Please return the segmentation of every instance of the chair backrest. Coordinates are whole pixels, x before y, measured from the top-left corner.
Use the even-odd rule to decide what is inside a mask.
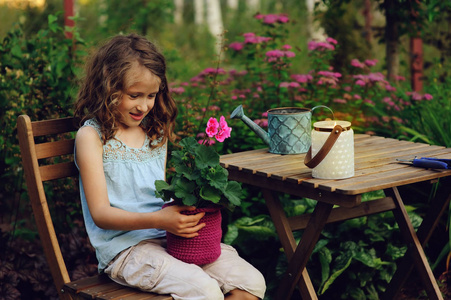
[[[77,130],[72,117],[66,118],[31,122],[29,116],[25,115],[21,115],[18,119],[18,136],[28,192],[43,248],[50,268],[53,279],[60,297],[60,299],[71,299],[70,296],[61,292],[62,288],[64,284],[70,282],[69,276],[56,235],[50,213],[49,207],[44,189],[43,182],[67,177],[78,176],[78,171],[73,161],[74,141],[73,135],[63,135]],[[59,163],[44,165],[40,165],[39,160],[61,157],[65,158],[69,157],[70,162],[58,162],[60,159],[49,159]],[[34,138],[48,135],[52,135],[51,141],[37,143]],[[62,138],[58,140],[54,139],[54,134]]]

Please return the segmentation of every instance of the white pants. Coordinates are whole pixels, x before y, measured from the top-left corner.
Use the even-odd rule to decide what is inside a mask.
[[[266,289],[265,280],[259,271],[239,256],[235,249],[229,245],[221,244],[221,255],[215,262],[201,266],[185,263],[173,257],[167,253],[165,247],[166,239],[153,239],[143,241],[119,254],[108,266],[104,271],[112,280],[124,285],[138,288],[142,290],[162,294],[171,294],[175,300],[219,300],[224,299],[224,295],[234,289],[240,289],[248,292],[262,299]]]

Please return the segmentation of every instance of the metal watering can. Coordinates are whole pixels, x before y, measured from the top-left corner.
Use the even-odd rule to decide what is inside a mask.
[[[260,137],[269,147],[269,152],[276,154],[294,154],[305,153],[309,150],[311,143],[311,119],[313,110],[317,108],[322,107],[329,109],[333,113],[327,106],[317,106],[311,109],[292,107],[275,108],[267,111],[268,115],[268,133],[247,117],[244,113],[242,105],[238,105],[232,113],[230,117],[240,119]]]

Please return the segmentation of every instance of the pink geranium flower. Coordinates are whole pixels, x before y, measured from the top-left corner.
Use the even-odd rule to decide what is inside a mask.
[[[209,137],[214,137],[218,132],[219,126],[220,126],[216,118],[211,117],[208,121],[207,124],[206,132]]]
[[[223,116],[220,117],[218,133],[215,136],[216,140],[220,142],[224,142],[225,139],[231,136],[231,134],[232,128],[228,126],[227,122],[225,121],[225,117]]]
[[[218,142],[222,142],[227,138],[231,136],[231,134],[232,128],[228,126],[224,116],[221,116],[219,121],[219,123],[217,119],[212,117],[208,120],[206,130],[207,135],[209,138],[213,138],[214,137]],[[214,140],[213,142],[210,141],[214,139],[205,139],[204,140],[203,144],[207,145],[211,145],[214,144]]]

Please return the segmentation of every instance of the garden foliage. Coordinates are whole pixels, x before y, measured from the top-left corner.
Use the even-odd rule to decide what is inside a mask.
[[[48,27],[39,31],[35,36],[25,37],[20,25],[15,26],[0,43],[0,173],[2,183],[0,193],[0,293],[1,299],[55,299],[57,295],[38,237],[25,188],[16,128],[17,117],[21,114],[28,114],[32,120],[48,119],[72,115],[75,74],[80,60],[85,54],[82,50],[83,42],[76,31],[73,32],[74,39],[66,39],[63,28],[57,24],[57,16],[49,15],[48,20]],[[94,274],[97,270],[92,248],[88,242],[83,225],[76,181],[60,181],[48,182],[44,188],[48,191],[50,207],[57,217],[54,221],[61,243],[63,253],[67,259],[69,272],[73,278],[80,278],[87,274]]]

